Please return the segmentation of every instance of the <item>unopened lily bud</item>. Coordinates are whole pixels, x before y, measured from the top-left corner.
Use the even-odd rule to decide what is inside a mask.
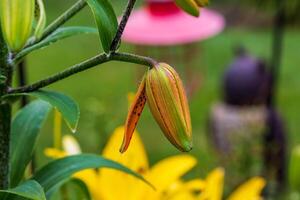
[[[176,5],[186,12],[195,17],[199,16],[200,12],[200,8],[206,6],[208,4],[209,0],[175,0]]]
[[[23,48],[31,34],[32,30],[32,26],[34,18],[35,0],[0,0],[0,16],[2,33],[11,51],[17,51]]]
[[[187,98],[185,92],[182,82],[177,73],[172,67],[167,64],[163,63],[159,63],[153,68],[147,72],[146,79],[146,94],[148,103],[151,111],[156,121],[170,142],[182,151],[190,151],[192,147],[192,133],[190,115],[189,107],[187,102]]]
[[[172,144],[182,151],[190,151],[192,147],[191,125],[190,114],[186,95],[181,81],[178,75],[174,69],[165,63],[159,63],[147,72],[140,85],[137,93],[128,114],[125,126],[125,132],[122,145],[119,152],[125,152],[129,145],[131,138],[146,102],[147,101],[153,116],[165,135]]]

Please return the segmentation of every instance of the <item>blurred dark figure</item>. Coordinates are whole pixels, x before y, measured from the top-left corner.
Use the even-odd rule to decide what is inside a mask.
[[[268,181],[272,181],[282,184],[285,180],[285,150],[286,146],[285,131],[282,120],[277,111],[268,105],[268,100],[271,94],[272,75],[268,70],[264,62],[249,55],[242,47],[236,50],[236,57],[225,73],[223,81],[223,88],[224,98],[223,102],[213,106],[210,119],[210,131],[219,154],[222,165],[229,166],[230,170],[237,169],[240,177],[236,177],[232,176],[230,185],[235,186],[245,179],[251,176],[263,174],[267,176]],[[265,163],[264,167],[259,163]]]
[[[256,59],[247,54],[243,48],[239,48],[236,52],[237,57],[234,62],[230,65],[229,69],[225,72],[224,83],[224,94],[225,102],[230,105],[243,106],[258,105],[265,104],[268,95],[269,87],[269,73],[268,73],[264,62]]]

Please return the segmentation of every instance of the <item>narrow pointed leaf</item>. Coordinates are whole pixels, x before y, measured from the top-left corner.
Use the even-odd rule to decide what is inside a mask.
[[[0,190],[0,199],[3,200],[29,200],[46,200],[46,198],[43,189],[39,183],[33,180],[29,180],[24,182],[20,185],[14,188],[7,190]]]
[[[110,47],[111,44],[117,31],[118,23],[117,18],[112,6],[108,0],[86,0],[94,15],[95,20],[98,28],[99,34],[103,49],[106,53],[109,53]]]
[[[11,171],[10,175],[11,179],[11,186],[14,187],[18,184],[23,177],[24,172],[26,167],[30,161],[32,157],[33,152],[39,132],[51,108],[51,105],[44,101],[36,100],[25,107],[17,113],[12,123],[11,138],[11,156],[10,160],[11,164]]]
[[[62,115],[72,132],[75,132],[78,124],[80,113],[78,104],[71,98],[61,93],[53,91],[40,90],[35,92],[27,93],[21,93],[4,96],[7,98],[18,96],[27,95],[36,97],[45,101],[49,103],[59,111]]]
[[[134,176],[139,179],[150,185],[142,176],[138,174],[126,167],[114,161],[104,158],[100,156],[89,154],[82,154],[80,155],[76,155],[62,158],[54,161],[48,164],[41,169],[37,172],[35,174],[31,179],[38,181],[45,190],[46,194],[49,192],[59,184],[72,176],[73,174],[85,169],[96,168],[102,168],[102,167],[115,169]]]
[[[34,45],[30,46],[26,48],[18,54],[16,55],[16,59],[19,59],[25,56],[31,52],[37,50],[42,49],[60,40],[73,36],[81,34],[97,34],[98,32],[96,28],[80,26],[75,26],[73,27],[65,27],[57,29],[56,31],[38,43]]]
[[[138,91],[132,104],[129,111],[126,121],[125,125],[125,129],[124,136],[121,148],[120,147],[120,152],[122,153],[126,151],[128,147],[133,134],[138,122],[146,102],[145,83],[145,81],[144,78],[140,85]]]

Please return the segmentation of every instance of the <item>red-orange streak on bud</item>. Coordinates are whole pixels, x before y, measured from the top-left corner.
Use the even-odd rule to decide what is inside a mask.
[[[128,114],[127,117],[125,125],[125,130],[122,144],[120,150],[121,153],[123,153],[127,150],[131,140],[133,134],[144,107],[146,102],[145,87],[145,80],[143,79],[140,85],[134,100],[131,106]]]

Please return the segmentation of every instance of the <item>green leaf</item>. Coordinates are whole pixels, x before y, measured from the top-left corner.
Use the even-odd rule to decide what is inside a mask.
[[[29,180],[22,183],[22,184],[12,189],[6,190],[0,190],[0,199],[3,200],[13,200],[17,199],[19,200],[23,199],[38,200],[46,200],[46,198],[43,189],[39,183],[33,180]]]
[[[138,174],[126,167],[114,161],[104,158],[100,156],[88,154],[82,154],[80,155],[76,155],[62,158],[54,161],[48,164],[41,169],[34,175],[33,179],[39,182],[44,189],[46,193],[51,192],[52,189],[63,181],[69,178],[75,173],[85,169],[94,168],[101,168],[103,167],[110,168],[122,171],[126,173],[134,176],[141,180],[150,185],[142,176]]]
[[[37,44],[31,47],[32,48],[39,49],[43,47],[45,47],[60,40],[76,35],[83,34],[89,34],[93,33],[93,34],[97,33],[97,29],[96,28],[80,26],[75,26],[73,27],[65,27],[57,29],[57,30],[43,40]]]
[[[11,179],[11,186],[14,187],[18,184],[23,177],[24,172],[26,168],[32,157],[33,152],[37,138],[38,138],[38,134],[51,108],[51,105],[44,101],[36,100],[25,107],[18,112],[15,117],[12,123],[11,138],[11,156],[10,160],[11,166],[11,171],[10,175]]]
[[[79,119],[80,113],[79,107],[77,103],[71,98],[61,93],[52,91],[39,90],[28,94],[36,97],[48,102],[49,103],[57,109],[62,115],[72,132],[76,132],[77,127]]]
[[[87,186],[82,180],[75,178],[71,179],[70,182],[78,188],[76,191],[80,192],[77,196],[79,197],[78,199],[82,199],[91,200],[92,198],[90,194],[89,190]],[[81,198],[80,197],[81,196]]]
[[[58,41],[75,35],[84,34],[89,34],[94,33],[92,34],[98,33],[97,29],[96,28],[80,26],[75,26],[73,27],[66,27],[57,29],[57,30],[47,37],[38,43],[34,45],[28,47],[16,55],[16,59],[19,59],[25,56],[31,52],[36,50],[44,48]]]
[[[17,96],[27,95],[36,97],[43,100],[48,102],[49,103],[59,111],[62,115],[72,132],[76,132],[80,114],[79,107],[75,101],[71,98],[61,93],[53,91],[39,90],[34,92],[28,93],[22,93],[7,95],[3,98],[13,98]]]
[[[109,2],[108,0],[86,0],[94,15],[95,20],[98,28],[99,34],[103,49],[106,53],[109,53],[110,47],[118,28],[118,23],[117,18],[112,6]]]
[[[92,198],[90,194],[89,190],[86,184],[81,180],[77,178],[73,178],[69,180],[68,180],[65,185],[70,192],[69,191],[69,195],[70,193],[74,194],[70,197],[72,200],[91,200]]]
[[[91,200],[92,198],[89,190],[86,184],[81,180],[77,178],[72,178],[72,177],[63,181],[62,181],[50,190],[48,191],[47,192],[46,198],[49,199],[53,199],[51,198],[58,199],[56,198],[60,199],[58,195],[60,195],[60,189],[62,189],[66,191],[69,194],[68,197],[69,198],[73,200]]]

